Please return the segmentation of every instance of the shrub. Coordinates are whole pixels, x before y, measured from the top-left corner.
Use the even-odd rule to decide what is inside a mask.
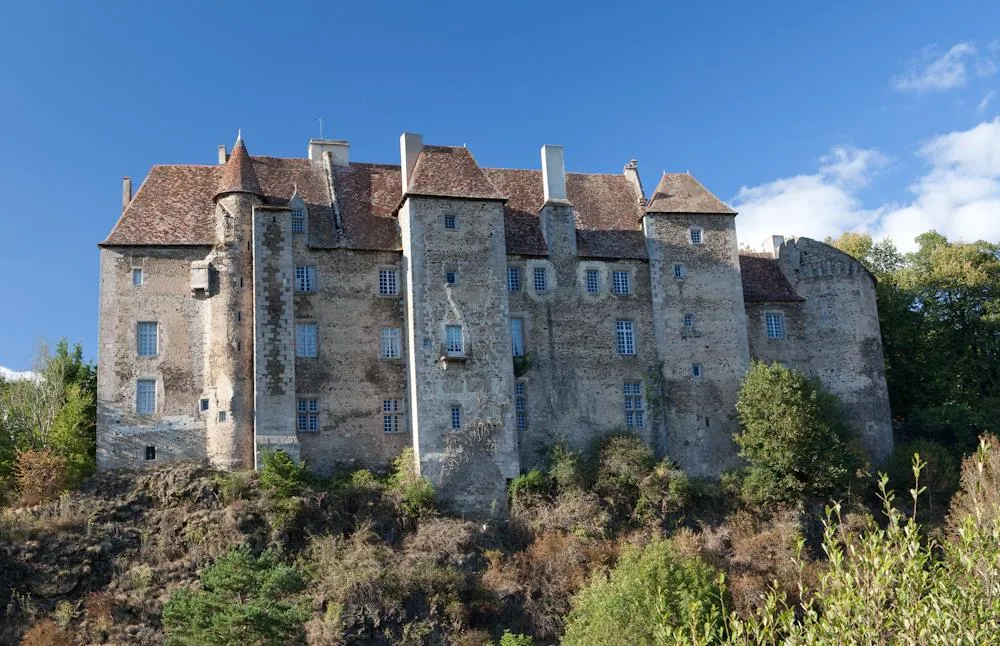
[[[15,475],[20,494],[20,501],[22,505],[35,505],[53,499],[68,487],[67,459],[56,454],[49,448],[39,450],[27,449],[18,453],[15,468]]]
[[[525,497],[535,497],[545,495],[550,490],[551,482],[543,472],[536,468],[531,470],[527,473],[523,474],[512,480],[508,488],[509,495],[512,501],[516,501]]]
[[[435,514],[436,492],[434,486],[425,478],[417,474],[413,449],[408,448],[397,457],[393,464],[393,472],[389,479],[390,485],[399,495],[399,504],[402,511],[410,518],[418,518]]]
[[[216,487],[223,503],[230,504],[235,501],[246,498],[252,490],[254,475],[253,471],[233,471],[235,472],[219,473],[212,475],[212,482]]]
[[[562,441],[553,445],[550,451],[548,473],[560,491],[566,491],[572,489],[581,489],[585,487],[587,479],[580,454],[569,450]]]
[[[629,644],[637,646],[664,643],[663,636],[675,630],[700,632],[706,622],[721,624],[723,601],[717,571],[696,557],[677,555],[664,540],[655,540],[644,548],[628,550],[608,575],[599,574],[573,600],[573,609],[568,618],[563,642],[566,646],[583,645]]]
[[[671,514],[679,512],[687,505],[695,487],[685,473],[675,468],[669,460],[665,459],[653,468],[639,483],[639,498],[633,514],[638,518],[647,521],[661,520]]]
[[[886,466],[890,486],[898,491],[908,491],[916,486],[912,465],[913,455],[918,454],[921,461],[927,464],[920,473],[922,486],[926,488],[926,500],[929,512],[933,513],[935,504],[942,508],[955,492],[958,487],[959,476],[958,471],[958,461],[946,447],[930,440],[914,440],[896,446]]]
[[[50,619],[45,619],[32,626],[23,636],[21,642],[21,646],[71,646],[73,642],[71,634],[57,625],[56,622]]]
[[[599,484],[633,487],[638,487],[640,482],[649,472],[653,464],[653,452],[638,436],[631,434],[616,434],[605,439],[600,445],[598,458],[597,479]]]
[[[979,448],[975,454],[964,459],[961,466],[960,482],[961,487],[951,500],[948,519],[948,528],[952,534],[958,534],[965,518],[973,518],[985,525],[996,523],[1000,509],[1000,437],[985,433],[980,439]]]
[[[534,646],[534,640],[530,636],[523,634],[512,634],[509,630],[505,630],[500,641],[500,646]]]
[[[308,471],[304,463],[297,463],[284,451],[265,452],[262,459],[263,467],[259,473],[259,482],[262,489],[279,498],[286,498],[301,495],[309,483],[309,476]]]

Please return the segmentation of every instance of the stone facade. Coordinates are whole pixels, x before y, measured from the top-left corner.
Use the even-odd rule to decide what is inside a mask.
[[[751,358],[785,363],[816,376],[840,397],[873,459],[882,460],[892,446],[873,279],[856,261],[828,246],[808,239],[772,240],[769,254],[739,253],[734,213],[687,174],[664,174],[648,199],[633,161],[617,176],[565,173],[562,147],[544,146],[541,170],[481,169],[465,148],[424,145],[418,135],[403,135],[400,166],[350,163],[346,141],[312,141],[307,159],[251,158],[241,140],[218,166],[155,166],[135,197],[125,191],[122,217],[101,247],[98,463],[103,470],[181,458],[206,459],[225,469],[258,466],[264,451],[283,450],[322,473],[361,465],[380,466],[412,446],[419,469],[457,511],[502,512],[506,480],[543,462],[550,446],[561,441],[578,450],[611,433],[629,430],[694,474],[713,475],[735,465],[735,396]]]

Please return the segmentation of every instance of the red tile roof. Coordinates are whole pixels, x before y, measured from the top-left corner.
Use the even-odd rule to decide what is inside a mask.
[[[505,199],[489,181],[468,150],[463,147],[441,146],[425,146],[418,155],[407,190],[408,194],[416,195],[501,200]]]
[[[247,193],[259,196],[263,196],[256,173],[254,171],[254,165],[247,151],[242,139],[238,139],[232,152],[224,167],[214,198],[230,193]]]
[[[736,213],[710,192],[689,173],[664,173],[645,210],[646,213],[686,213],[735,215]]]
[[[765,254],[757,254],[742,252],[739,257],[744,296],[744,302],[795,302],[805,300],[797,294],[778,265],[778,261]]]

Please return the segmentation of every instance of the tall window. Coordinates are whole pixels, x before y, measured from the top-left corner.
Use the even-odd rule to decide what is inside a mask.
[[[673,274],[675,279],[679,280],[684,278],[686,274],[685,266],[681,263],[673,263]]]
[[[379,294],[385,296],[397,295],[399,293],[398,286],[398,272],[394,269],[379,269]]]
[[[511,292],[519,292],[521,288],[521,280],[520,269],[517,267],[509,266],[507,271],[508,289]]]
[[[448,356],[464,356],[464,341],[462,327],[458,325],[448,325],[445,329],[445,340],[446,352]]]
[[[693,330],[695,322],[695,313],[685,313],[683,319],[683,323],[685,331],[689,332]]]
[[[319,430],[319,413],[318,400],[314,398],[297,399],[297,430],[301,432],[314,432]]]
[[[515,357],[523,357],[525,352],[524,344],[523,323],[523,319],[517,318],[510,318],[510,325],[512,341],[512,355]]]
[[[315,278],[316,268],[313,266],[295,266],[295,291],[300,292],[312,292],[316,291],[316,276]]]
[[[600,289],[599,272],[597,269],[587,269],[586,274],[586,291],[590,294],[598,294]]]
[[[143,284],[143,270],[137,267],[132,269],[132,285],[138,286]]]
[[[697,227],[692,227],[689,231],[690,237],[690,241],[692,245],[699,245],[703,244],[703,236],[702,229]]]
[[[461,407],[454,404],[451,408],[451,429],[461,429],[462,425],[462,418]]]
[[[401,422],[401,402],[397,399],[383,399],[382,403],[383,423],[383,429],[385,433],[397,433],[402,431]]]
[[[642,391],[642,385],[640,381],[626,381],[623,388],[624,398],[625,418],[627,429],[639,429],[644,428],[644,409]]]
[[[629,320],[616,320],[617,350],[620,355],[636,355],[633,322]]]
[[[156,384],[155,380],[140,379],[136,383],[136,413],[143,415],[150,415],[155,413],[156,409]]]
[[[631,288],[630,273],[627,271],[615,271],[613,274],[613,289],[615,294],[623,295],[631,293]]]
[[[137,344],[139,356],[154,356],[158,354],[158,322],[139,322],[137,329]]]
[[[785,325],[784,314],[780,312],[766,312],[765,317],[767,334],[768,338],[777,339],[783,339],[785,336]]]
[[[548,289],[547,273],[545,267],[535,267],[533,271],[533,285],[535,293],[545,293]]]
[[[521,432],[525,431],[527,427],[526,404],[526,386],[525,382],[517,382],[515,385],[515,402],[516,424],[517,430]]]
[[[702,366],[698,363],[694,363],[692,366],[692,377],[702,377]]]
[[[291,227],[293,233],[304,233],[304,223],[305,217],[304,210],[300,208],[293,208],[291,214]]]
[[[401,332],[399,327],[390,327],[388,328],[381,328],[381,358],[386,359],[397,359],[401,357]]]
[[[296,356],[304,358],[314,358],[318,356],[317,333],[317,327],[315,323],[300,323],[296,325]]]

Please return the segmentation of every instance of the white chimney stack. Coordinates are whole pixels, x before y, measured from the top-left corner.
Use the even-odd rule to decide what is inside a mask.
[[[228,157],[226,148],[226,144],[219,144],[217,148],[218,152],[218,164],[223,165],[227,163]]]
[[[124,211],[130,204],[132,197],[132,182],[131,178],[126,176],[122,180],[122,211]]]
[[[406,133],[401,134],[400,143],[402,180],[402,189],[405,194],[409,187],[409,181],[412,176],[417,159],[423,147],[422,138],[420,134]]]
[[[764,251],[776,259],[779,257],[780,249],[784,242],[784,237],[779,235],[771,235],[763,243]]]
[[[331,152],[333,166],[343,166],[345,167],[349,165],[349,142],[342,140],[318,139],[310,139],[308,149],[308,156],[311,162],[316,163],[322,163],[324,152]]]
[[[541,155],[543,178],[544,199],[546,203],[553,202],[567,202],[565,163],[563,146],[555,145],[543,145],[541,149]]]

